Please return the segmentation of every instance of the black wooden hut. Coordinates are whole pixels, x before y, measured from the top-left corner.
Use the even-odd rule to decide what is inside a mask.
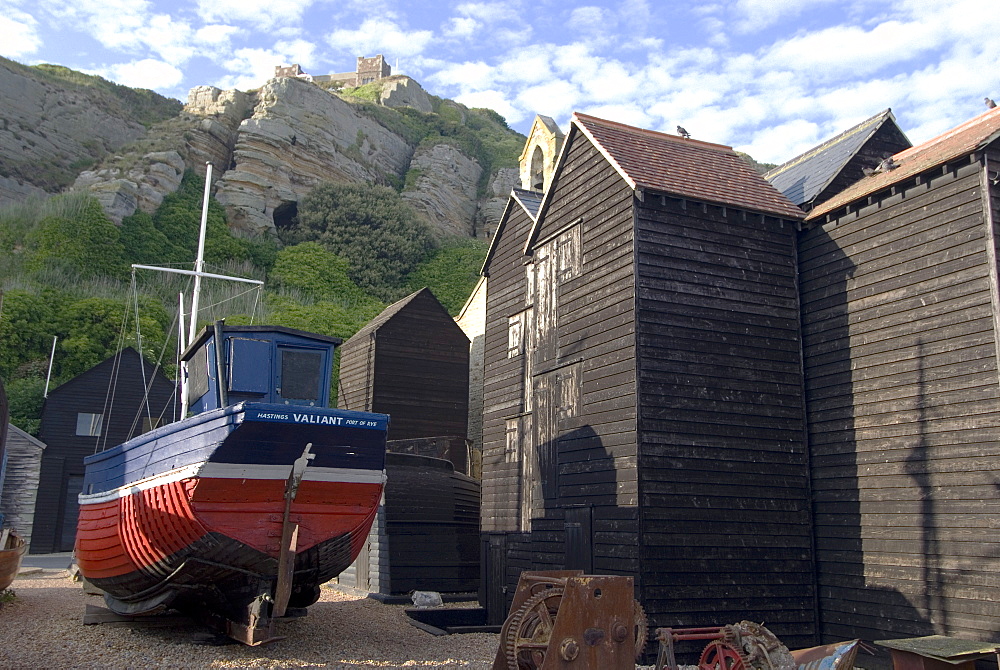
[[[468,475],[469,462],[467,441],[469,360],[469,339],[429,289],[425,288],[390,306],[346,342],[341,347],[339,407],[390,414],[385,496],[367,543],[355,564],[340,576],[340,582],[389,598],[416,590],[474,593],[479,587],[479,482]]]
[[[156,368],[148,363],[130,346],[51,391],[43,407],[39,437],[47,445],[42,458],[33,523],[31,553],[72,551],[74,542],[77,518],[77,497],[81,490],[84,470],[83,459],[99,450],[111,447],[176,418],[175,385]]]
[[[803,214],[728,147],[663,134],[575,114],[536,218],[523,207],[508,206],[484,267],[488,285],[485,351],[483,493],[484,600],[492,621],[502,620],[521,570],[579,568],[589,572],[632,575],[652,626],[704,626],[748,619],[763,621],[791,647],[814,643],[816,614],[795,259],[796,230]]]
[[[997,228],[1000,216],[1000,111],[997,107],[921,145],[895,153],[891,167],[867,176],[810,211],[799,240],[803,348],[815,524],[816,558],[821,631],[824,641],[854,637],[880,639],[937,633],[981,640],[996,640],[1000,634],[1000,544],[995,527],[1000,510],[1000,305]]]
[[[388,439],[399,440],[451,435],[465,437],[467,431],[469,339],[429,289],[424,288],[391,305],[342,345],[338,395],[338,406],[345,409],[378,412],[391,415]]]

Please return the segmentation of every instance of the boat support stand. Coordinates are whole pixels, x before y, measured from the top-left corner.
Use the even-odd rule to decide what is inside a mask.
[[[248,607],[248,623],[245,625],[230,621],[227,622],[227,635],[250,646],[254,646],[282,639],[274,634],[274,619],[285,616],[293,585],[294,571],[299,525],[291,521],[291,506],[296,496],[307,466],[317,456],[311,452],[312,443],[307,443],[300,457],[295,460],[285,486],[282,530],[276,584],[273,597],[270,592],[270,583],[261,582],[261,594]]]

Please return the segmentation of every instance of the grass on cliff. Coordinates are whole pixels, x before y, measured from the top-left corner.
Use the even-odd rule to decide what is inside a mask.
[[[181,101],[163,96],[148,89],[140,89],[123,86],[94,75],[85,74],[60,65],[42,64],[27,67],[5,59],[4,64],[17,66],[20,71],[31,74],[38,79],[77,90],[90,90],[101,93],[108,106],[107,111],[119,112],[149,128],[154,124],[179,114],[183,107]]]

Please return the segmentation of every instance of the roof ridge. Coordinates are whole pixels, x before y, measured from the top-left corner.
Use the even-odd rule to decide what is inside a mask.
[[[883,121],[888,118],[895,119],[889,107],[881,112],[843,131],[837,135],[791,159],[774,168],[762,176],[768,180],[807,159],[819,154],[842,141],[869,127],[877,121]]]
[[[1000,107],[990,109],[918,145],[912,146],[894,155],[893,158],[905,158],[929,149],[934,146],[983,122],[989,115],[1000,114]]]
[[[659,138],[663,138],[673,141],[698,146],[698,145],[717,150],[723,150],[736,153],[731,146],[687,138],[664,132],[645,129],[614,121],[604,119],[590,115],[578,112],[573,112],[573,118],[584,122],[591,122],[635,133],[635,134],[646,135]]]

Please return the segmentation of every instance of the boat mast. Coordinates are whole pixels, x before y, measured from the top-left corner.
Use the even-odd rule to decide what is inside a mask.
[[[193,276],[195,277],[189,317],[189,333],[186,344],[183,337],[183,295],[180,299],[180,323],[179,327],[181,346],[181,350],[193,343],[197,332],[197,319],[202,277],[254,284],[259,286],[263,285],[263,281],[204,272],[204,253],[207,225],[207,220],[213,164],[206,161],[206,175],[199,235],[198,248],[194,271],[137,264],[131,264],[133,269],[144,269]],[[187,364],[181,361],[181,418],[185,418],[189,406]]]
[[[200,225],[197,255],[194,269],[195,275],[190,317],[188,342],[193,342],[197,331],[197,318],[199,306],[201,285],[202,278],[201,274],[204,270],[204,253],[206,234],[208,209],[213,165],[210,161],[206,163],[206,174]]]

